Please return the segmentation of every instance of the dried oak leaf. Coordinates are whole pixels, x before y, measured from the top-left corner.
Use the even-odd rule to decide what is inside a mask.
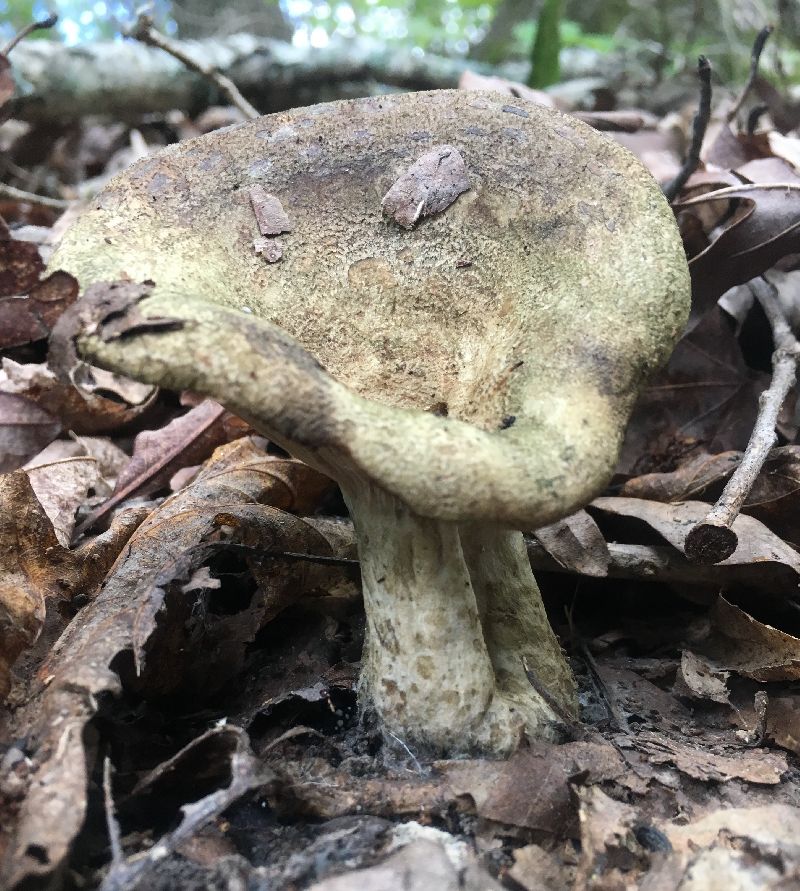
[[[219,448],[193,485],[168,499],[139,526],[99,593],[65,630],[40,672],[43,686],[26,710],[29,739],[33,740],[31,781],[0,869],[0,885],[6,887],[50,876],[62,866],[85,817],[88,778],[93,750],[85,748],[83,732],[107,694],[117,695],[125,684],[144,696],[179,690],[182,680],[216,689],[239,669],[247,642],[257,634],[261,614],[271,592],[254,597],[244,616],[207,614],[204,622],[189,624],[192,604],[184,592],[198,567],[212,555],[231,546],[258,559],[271,552],[331,553],[329,542],[306,521],[260,502],[274,497],[304,506],[302,492],[314,486],[302,484],[302,474],[321,476],[297,462],[284,462],[294,469],[282,479],[270,468],[261,473],[250,441],[244,440]],[[275,579],[276,589],[291,588],[300,597],[306,564],[297,561]],[[178,652],[187,634],[193,652]],[[133,654],[133,659],[121,659],[122,654]],[[264,464],[273,461],[261,453]]]
[[[693,194],[692,180],[683,200],[675,204],[676,211],[696,213],[703,211],[713,213],[718,223],[709,233],[713,239],[709,246],[691,258],[689,264],[692,280],[693,306],[690,326],[712,307],[723,293],[736,285],[746,282],[769,269],[785,256],[800,251],[800,177],[792,165],[775,157],[748,162],[736,171],[735,182],[731,183],[731,177],[718,176],[720,187],[709,191],[707,182],[696,187],[703,194]]]
[[[459,151],[451,145],[440,145],[423,154],[410,168],[397,179],[382,200],[383,213],[406,229],[412,229],[420,218],[442,212],[454,202],[458,196],[470,188],[464,161]]]
[[[61,423],[48,412],[21,394],[4,392],[4,382],[0,370],[0,473],[8,473],[20,467],[56,437],[62,429]]]
[[[607,577],[610,555],[606,542],[594,519],[585,511],[581,510],[551,525],[537,529],[534,535],[547,552],[559,565],[572,572],[595,577]]]
[[[106,371],[83,364],[75,369],[74,376],[81,386],[57,378],[48,364],[22,364],[3,358],[0,370],[0,398],[6,395],[24,399],[53,419],[60,429],[64,427],[82,436],[108,432],[118,433],[121,427],[139,418],[151,407],[157,396],[157,389],[132,382]],[[40,449],[47,443],[41,443],[36,450]],[[22,463],[34,453],[28,454]]]
[[[119,476],[112,496],[84,519],[78,532],[89,528],[125,499],[149,495],[163,487],[178,470],[204,462],[218,446],[241,436],[246,429],[245,422],[231,423],[238,419],[216,402],[206,399],[186,413],[176,418],[161,429],[141,432],[135,437],[132,458]]]
[[[703,447],[712,453],[745,448],[751,434],[758,407],[758,397],[768,383],[768,375],[754,371],[748,367],[730,321],[722,310],[716,307],[705,315],[696,327],[679,341],[666,368],[656,374],[640,397],[628,426],[617,470],[621,473],[636,474],[658,467],[664,457],[670,465],[675,456]]]
[[[643,521],[678,550],[682,551],[688,531],[706,516],[710,506],[704,502],[688,501],[675,504],[668,504],[635,498],[601,497],[594,500],[590,506],[592,510]],[[800,578],[800,555],[757,520],[745,515],[739,515],[733,524],[739,543],[735,552],[719,565],[766,564],[776,564]]]

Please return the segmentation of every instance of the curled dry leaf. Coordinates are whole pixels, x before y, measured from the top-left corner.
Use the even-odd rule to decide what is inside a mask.
[[[59,380],[49,366],[44,364],[22,364],[3,358],[0,373],[0,399],[5,394],[16,396],[25,400],[56,421],[74,433],[90,435],[107,432],[118,432],[119,428],[139,418],[151,407],[157,395],[157,389],[132,382],[123,383],[126,379],[86,365],[77,376],[82,385],[80,389],[68,381]],[[115,394],[121,398],[107,398],[103,393]],[[37,452],[47,443],[39,441]],[[22,463],[34,454],[29,452]],[[124,399],[123,392],[134,401]]]
[[[30,784],[0,871],[0,884],[7,886],[53,874],[64,861],[83,822],[86,807],[88,751],[83,744],[83,732],[106,693],[119,694],[124,682],[143,696],[176,692],[184,681],[209,688],[222,684],[240,668],[246,645],[255,635],[270,595],[279,596],[284,587],[301,596],[305,567],[299,560],[274,579],[277,590],[253,597],[243,617],[206,615],[204,623],[186,623],[192,604],[183,589],[207,557],[232,545],[238,550],[251,551],[256,559],[277,551],[332,553],[325,538],[305,521],[259,502],[272,500],[302,509],[308,506],[308,492],[319,492],[323,477],[296,461],[281,461],[281,470],[246,439],[220,448],[193,485],[167,500],[141,524],[100,592],[65,630],[40,673],[45,684],[28,706],[26,731],[36,740]],[[118,656],[131,650],[142,676]]]
[[[3,371],[0,371],[0,473],[8,473],[20,467],[55,438],[61,430],[61,423],[48,412],[23,395],[4,391]]]
[[[800,251],[800,177],[791,165],[777,158],[768,158],[749,162],[738,169],[735,185],[725,182],[710,192],[706,184],[698,186],[705,193],[697,195],[689,189],[684,200],[675,204],[676,210],[694,213],[700,210],[716,212],[720,225],[709,232],[712,240],[709,246],[690,259],[690,270],[692,277],[693,308],[692,314],[694,321],[710,308],[723,293],[736,285],[749,281],[773,266],[785,256]]]
[[[0,699],[5,698],[10,686],[10,670],[18,656],[36,640],[44,620],[46,597],[69,599],[78,592],[90,597],[133,530],[128,518],[122,517],[105,535],[91,546],[77,551],[70,551],[61,545],[49,517],[39,502],[26,472],[17,471],[0,477]]]
[[[592,501],[591,508],[609,514],[641,520],[662,536],[674,547],[682,552],[687,534],[692,527],[705,518],[710,506],[704,502],[692,501],[669,504],[634,498],[601,497]],[[787,573],[800,577],[800,555],[759,521],[746,515],[739,515],[734,522],[733,529],[737,533],[739,544],[733,555],[718,565],[765,564],[777,564]]]
[[[135,437],[132,458],[119,476],[113,493],[110,498],[88,516],[81,525],[81,531],[90,527],[127,498],[149,495],[163,487],[176,472],[182,468],[201,463],[209,457],[218,446],[242,435],[249,427],[213,400],[205,400],[157,431],[142,431]]]
[[[449,144],[435,147],[421,156],[406,172],[399,177],[383,198],[382,205],[384,214],[406,229],[412,229],[419,219],[442,212],[454,202],[458,196],[470,188],[464,161],[459,151]]]
[[[586,511],[582,510],[560,521],[535,531],[534,536],[551,556],[565,569],[584,575],[596,577],[605,577],[608,573],[610,558],[608,546],[594,519]]]
[[[62,312],[77,299],[79,287],[75,278],[63,271],[56,271],[35,285],[30,291],[27,297],[6,297],[0,300],[0,349],[15,347],[48,337],[53,326]]]
[[[710,638],[704,642],[703,651],[720,667],[761,682],[768,682],[800,679],[800,639],[778,629],[760,622],[739,608],[719,596],[710,614],[712,629]]]
[[[790,445],[772,450],[745,501],[743,511],[764,523],[783,539],[797,545],[800,541],[800,446]],[[669,502],[706,498],[713,501],[719,494],[723,485],[739,464],[743,453],[739,451],[728,451],[711,455],[703,451],[680,465],[673,472],[646,474],[627,481],[619,491],[622,496]]]

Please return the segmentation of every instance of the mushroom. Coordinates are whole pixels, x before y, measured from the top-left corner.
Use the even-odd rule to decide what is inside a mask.
[[[657,185],[630,153],[579,121],[534,104],[493,93],[440,91],[330,103],[271,115],[168,148],[117,176],[65,237],[50,265],[73,273],[88,292],[77,306],[84,322],[77,346],[92,361],[138,380],[211,394],[289,452],[338,480],[357,532],[367,624],[359,696],[388,732],[428,753],[509,753],[523,737],[553,738],[578,713],[574,680],[544,610],[519,531],[551,523],[587,503],[609,481],[629,413],[648,375],[666,359],[688,316],[689,276],[673,216]],[[277,261],[264,259],[264,239],[280,237]],[[398,216],[398,192],[418,203]]]

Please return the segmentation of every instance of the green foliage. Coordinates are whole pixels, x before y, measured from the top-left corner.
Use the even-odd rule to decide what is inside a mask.
[[[559,57],[561,47],[560,30],[560,23],[563,13],[563,0],[544,0],[544,4],[538,18],[535,38],[532,49],[531,71],[528,81],[528,85],[535,88],[544,88],[558,82],[560,78]]]

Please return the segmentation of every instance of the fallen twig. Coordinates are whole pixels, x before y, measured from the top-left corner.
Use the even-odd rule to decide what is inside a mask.
[[[106,755],[103,764],[103,780],[104,808],[112,858],[112,867],[117,868],[125,861],[121,840],[120,827],[116,817],[116,811],[113,796],[113,790],[111,776],[111,759]]]
[[[73,203],[72,201],[47,197],[19,189],[4,183],[0,183],[0,196],[15,200],[28,202],[34,204],[59,210],[64,210],[70,207]]]
[[[737,535],[731,528],[767,457],[776,440],[775,428],[780,410],[795,381],[800,350],[800,346],[792,331],[776,296],[774,286],[760,277],[750,282],[750,287],[768,319],[773,335],[774,350],[772,363],[773,371],[770,386],[759,396],[759,410],[755,425],[741,461],[726,485],[719,499],[703,521],[691,529],[687,536],[684,548],[687,558],[693,562],[709,564],[721,562],[733,554],[738,543]]]
[[[232,80],[211,66],[194,59],[175,43],[156,30],[151,17],[144,13],[139,13],[135,24],[128,34],[143,44],[162,49],[180,61],[186,68],[203,76],[217,87],[228,99],[236,107],[250,120],[260,117],[260,112],[246,100]]]
[[[7,42],[0,52],[3,55],[7,55],[26,37],[34,31],[42,29],[51,29],[58,21],[58,15],[52,13],[45,18],[31,23],[24,27],[13,37]]]
[[[678,173],[672,181],[665,186],[663,190],[666,198],[670,202],[674,200],[697,167],[700,161],[700,152],[711,114],[711,99],[712,95],[711,76],[711,64],[705,56],[700,56],[698,60],[698,78],[700,82],[700,93],[698,110],[693,119],[692,136],[690,147]]]
[[[773,26],[769,25],[760,30],[755,39],[751,53],[751,61],[749,74],[744,86],[738,98],[726,116],[726,120],[729,124],[734,119],[742,107],[754,84],[758,71],[760,60],[765,44],[773,30]]]

